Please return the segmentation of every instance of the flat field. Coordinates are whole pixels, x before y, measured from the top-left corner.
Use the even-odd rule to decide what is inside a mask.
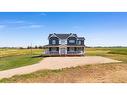
[[[38,62],[44,58],[40,57],[35,57],[33,56],[37,56],[41,55],[41,54],[43,50],[41,49],[31,49],[33,50],[29,49],[0,49],[0,71],[3,70],[5,70],[19,67],[29,65],[34,64]]]
[[[0,57],[10,57],[20,55],[38,55],[42,53],[43,49],[0,49]]]
[[[10,78],[5,78],[1,80],[0,81],[1,82],[8,82],[6,83],[18,82],[29,83],[27,82],[42,83],[127,83],[127,48],[87,48],[86,51],[86,55],[91,56],[101,56],[110,58],[118,60],[123,62],[118,63],[102,64],[95,64],[80,66],[73,68],[67,68],[60,70],[43,70],[39,71],[29,74],[21,75],[17,75]]]

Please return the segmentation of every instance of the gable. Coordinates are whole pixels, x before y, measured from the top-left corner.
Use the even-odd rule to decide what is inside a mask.
[[[77,37],[77,35],[75,34],[69,33],[71,34],[60,34],[52,33],[54,34],[49,34],[49,38],[48,36],[49,40],[51,37],[57,37],[59,39],[68,39],[70,37],[74,37],[78,40],[85,40],[85,38],[83,37]]]
[[[71,35],[69,34],[57,34],[55,35],[61,39],[66,39]]]
[[[77,38],[77,35],[76,34],[72,34],[71,32],[70,37],[69,35],[67,39],[71,37],[73,37]]]
[[[52,34],[49,34],[48,40],[49,39],[52,37],[56,37],[59,38],[54,34],[56,33]]]

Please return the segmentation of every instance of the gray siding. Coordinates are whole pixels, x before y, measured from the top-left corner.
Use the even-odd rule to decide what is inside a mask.
[[[81,45],[84,45],[84,40],[82,40],[81,43]]]
[[[79,41],[81,41],[81,45],[84,45],[84,40],[78,40],[77,43],[79,46]]]

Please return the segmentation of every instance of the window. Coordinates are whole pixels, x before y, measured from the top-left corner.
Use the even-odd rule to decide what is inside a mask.
[[[52,40],[52,44],[56,44],[56,40]]]
[[[78,41],[78,44],[81,45],[81,41]]]
[[[75,43],[75,40],[69,40],[69,43]]]

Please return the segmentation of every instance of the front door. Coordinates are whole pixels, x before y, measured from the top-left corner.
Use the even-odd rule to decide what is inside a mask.
[[[60,53],[62,54],[66,54],[66,49],[64,48],[59,49],[61,50]]]

